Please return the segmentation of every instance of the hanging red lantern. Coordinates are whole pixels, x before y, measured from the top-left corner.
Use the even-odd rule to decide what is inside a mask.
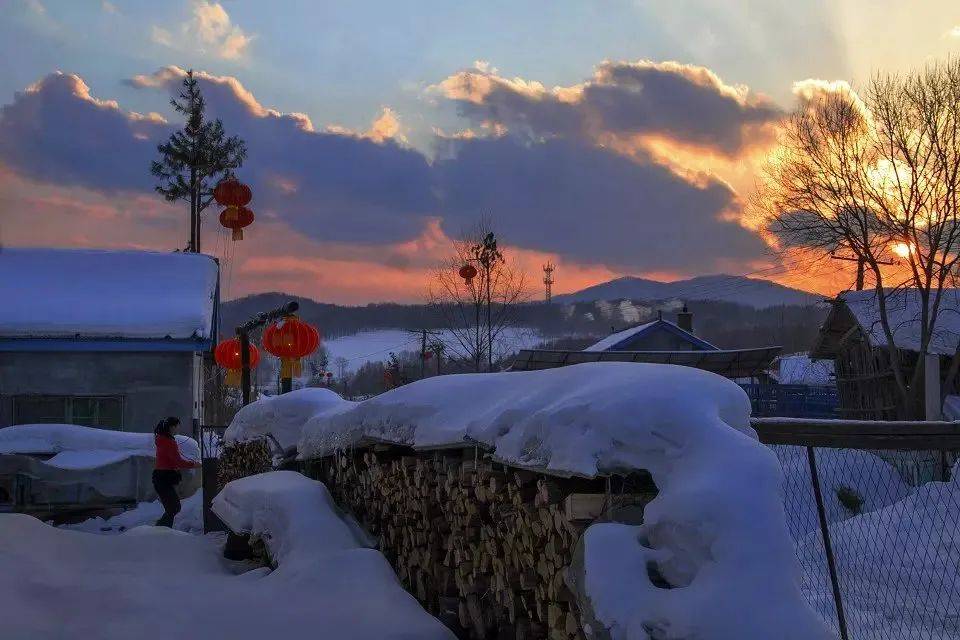
[[[249,226],[254,220],[254,214],[250,209],[244,206],[229,206],[220,213],[220,224],[226,228],[232,229],[232,241],[243,240],[243,228]]]
[[[281,359],[281,378],[291,378],[301,375],[302,370],[301,359],[316,350],[319,345],[320,338],[318,330],[293,315],[291,315],[276,323],[268,325],[263,334],[262,342],[265,350]]]
[[[226,385],[231,386],[240,386],[243,367],[241,344],[239,338],[233,338],[219,343],[214,350],[214,355],[216,363],[226,370]],[[260,359],[259,351],[254,344],[249,344],[249,368],[252,369],[256,367]]]
[[[477,276],[478,272],[474,266],[470,264],[465,264],[459,269],[459,273],[460,277],[464,279],[467,285],[471,284],[473,278]]]
[[[231,206],[240,207],[246,206],[252,199],[252,192],[250,187],[240,182],[235,177],[228,177],[218,183],[213,192],[214,198],[220,205],[227,207]]]
[[[329,371],[327,373],[326,371],[325,377],[329,380],[333,377],[333,373]]]

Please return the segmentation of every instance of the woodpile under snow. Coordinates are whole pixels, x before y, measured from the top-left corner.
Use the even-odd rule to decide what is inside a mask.
[[[338,504],[348,509],[375,539],[406,588],[432,613],[466,630],[471,638],[585,638],[581,617],[567,574],[577,539],[592,521],[625,506],[642,505],[654,497],[655,488],[646,474],[607,480],[553,477],[499,464],[485,457],[477,448],[416,453],[400,447],[377,445],[361,451],[342,451],[308,465],[308,473],[325,482]]]

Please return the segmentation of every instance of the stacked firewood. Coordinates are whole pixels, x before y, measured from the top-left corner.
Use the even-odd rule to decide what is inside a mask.
[[[273,464],[271,450],[266,440],[262,439],[225,445],[219,457],[218,464],[218,484],[221,489],[228,483],[234,480],[272,470]]]
[[[376,539],[406,588],[430,611],[473,638],[560,639],[584,638],[579,611],[566,577],[577,538],[590,522],[611,507],[611,494],[604,480],[579,480],[552,477],[495,463],[473,449],[416,453],[383,446],[354,452],[341,452],[312,465],[314,474],[326,483],[337,501],[354,515]]]

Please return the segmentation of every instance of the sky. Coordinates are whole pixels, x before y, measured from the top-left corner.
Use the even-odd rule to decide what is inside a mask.
[[[188,69],[196,70],[213,116],[248,143],[249,158],[237,174],[253,188],[256,219],[241,242],[232,242],[210,212],[204,224],[203,249],[221,258],[225,298],[276,290],[341,304],[424,300],[434,267],[449,253],[452,239],[483,218],[493,222],[509,255],[535,284],[545,261],[556,263],[556,294],[628,274],[666,280],[717,273],[753,275],[828,294],[850,285],[847,264],[783,254],[752,223],[747,206],[760,168],[771,150],[778,121],[796,106],[799,94],[837,82],[864,83],[876,72],[906,71],[960,52],[960,4],[953,0],[580,1],[508,2],[276,0],[272,2],[188,0],[0,0],[0,241],[6,246],[102,247],[172,250],[186,245],[188,207],[164,202],[154,191],[149,166],[158,145],[182,124],[167,104]]]

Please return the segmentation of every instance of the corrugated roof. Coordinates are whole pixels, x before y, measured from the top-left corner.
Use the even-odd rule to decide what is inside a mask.
[[[782,351],[780,346],[753,349],[697,351],[579,351],[539,350],[521,350],[512,363],[511,370],[520,371],[547,369],[588,362],[638,362],[682,365],[709,371],[730,378],[747,378],[761,375],[769,368],[773,360]]]

